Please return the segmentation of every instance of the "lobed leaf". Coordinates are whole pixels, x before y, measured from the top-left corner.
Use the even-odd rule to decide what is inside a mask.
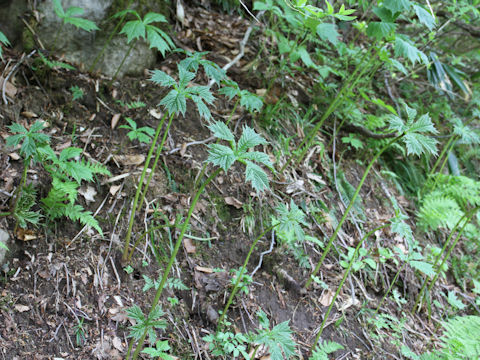
[[[267,174],[259,166],[255,164],[250,161],[246,161],[246,172],[245,170],[246,181],[250,181],[254,189],[258,192],[262,192],[269,188],[269,183]]]
[[[242,135],[239,140],[237,149],[240,153],[245,152],[250,148],[252,148],[258,145],[265,144],[266,140],[260,135],[256,133],[253,129],[247,126],[244,126]]]
[[[214,123],[208,126],[209,130],[212,132],[214,136],[220,139],[228,141],[234,141],[234,135],[225,123],[221,121],[215,121]]]
[[[216,166],[221,167],[226,172],[236,160],[236,157],[232,149],[226,146],[219,144],[211,144],[208,146],[209,150],[209,156],[206,162],[209,162]]]

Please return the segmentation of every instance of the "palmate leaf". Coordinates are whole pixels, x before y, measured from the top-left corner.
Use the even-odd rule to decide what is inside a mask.
[[[194,102],[197,108],[199,115],[207,120],[210,120],[211,116],[211,113],[208,107],[203,101],[203,100],[200,96],[192,95],[190,97]]]
[[[383,2],[383,6],[388,9],[393,13],[400,12],[408,12],[411,6],[411,2],[408,0],[386,0]]]
[[[336,25],[331,23],[320,23],[316,28],[316,32],[317,34],[322,40],[327,41],[335,45],[339,43],[339,40],[340,34],[338,33]]]
[[[167,22],[166,17],[161,14],[153,12],[148,12],[144,17],[143,22],[146,26],[147,25],[154,22],[163,22],[163,23]]]
[[[99,30],[98,26],[92,21],[91,20],[75,17],[69,17],[64,19],[64,22],[67,23],[71,24],[79,28],[88,32],[92,31],[93,30]]]
[[[255,164],[250,161],[246,161],[246,172],[245,170],[246,181],[250,181],[254,189],[258,192],[262,192],[269,188],[269,183],[267,174],[259,166]]]
[[[277,325],[271,330],[265,329],[259,331],[258,335],[253,338],[256,343],[265,345],[270,351],[270,358],[273,360],[279,360],[290,359],[297,355],[295,351],[295,347],[296,345],[292,338],[292,331],[289,326],[288,320]]]
[[[125,34],[127,37],[127,41],[129,44],[132,40],[140,38],[145,38],[145,33],[146,29],[145,26],[142,21],[138,20],[131,20],[133,21],[129,21],[125,24],[120,32],[120,34]]]
[[[236,160],[236,156],[232,149],[226,146],[219,144],[211,144],[208,146],[209,150],[209,156],[207,161],[212,163],[213,165],[221,167],[226,172]]]
[[[411,132],[413,133],[407,133],[402,139],[406,145],[407,150],[407,154],[411,154],[419,156],[424,153],[436,155],[437,154],[437,150],[436,146],[438,142],[437,140],[429,136],[426,136],[422,134]]]
[[[180,92],[175,89],[173,89],[160,101],[159,105],[164,106],[170,114],[181,113],[184,115],[186,111],[186,99],[184,94]]]
[[[246,90],[243,90],[239,93],[240,97],[240,104],[247,109],[247,111],[251,112],[256,111],[260,111],[263,106],[263,100],[258,96]]]

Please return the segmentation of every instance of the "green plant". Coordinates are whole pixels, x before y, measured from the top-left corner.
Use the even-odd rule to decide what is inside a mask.
[[[250,360],[250,356],[248,355],[247,351],[248,338],[244,334],[240,333],[235,334],[229,331],[223,332],[218,330],[215,334],[211,334],[204,337],[203,336],[203,340],[209,343],[209,348],[214,356],[228,356],[228,358],[236,359],[239,355],[243,355],[244,359]]]
[[[0,43],[4,46],[10,46],[10,43],[8,39],[3,32],[0,31]],[[0,59],[3,59],[3,50],[1,46],[0,47]]]
[[[76,68],[69,64],[60,61],[52,60],[51,60],[45,56],[42,52],[38,52],[40,63],[44,64],[49,69],[59,68],[63,68],[69,70],[76,70],[74,69]],[[33,65],[31,69],[37,70],[37,67]]]
[[[75,85],[75,86],[70,87],[70,90],[72,94],[72,100],[75,101],[83,98],[84,94],[84,91],[79,86]]]
[[[341,345],[333,341],[327,341],[329,340],[325,341],[321,341],[315,348],[309,360],[329,360],[329,355],[332,354],[337,351],[345,348]]]
[[[64,24],[70,24],[85,31],[89,32],[93,30],[99,30],[96,24],[90,20],[78,17],[80,15],[85,11],[81,8],[77,7],[70,7],[65,11],[62,6],[60,0],[53,0],[54,10],[57,16],[62,20],[62,24],[53,42],[52,48],[55,49],[55,47],[59,34],[61,34]]]
[[[257,151],[248,151],[258,145],[267,143],[266,141],[252,129],[246,126],[244,127],[243,132],[238,142],[235,142],[233,134],[224,123],[218,121],[209,126],[215,137],[229,142],[230,147],[218,144],[213,144],[209,145],[209,155],[208,162],[219,167],[201,184],[191,202],[190,207],[183,223],[171,254],[170,259],[164,271],[161,281],[152,304],[151,312],[155,309],[160,299],[170,271],[188,228],[190,219],[197,203],[206,186],[223,170],[227,172],[230,167],[237,161],[246,165],[246,170],[245,174],[246,180],[251,182],[254,189],[259,192],[268,188],[268,177],[262,168],[252,161],[260,162],[270,168],[272,167],[268,155]],[[179,93],[175,92],[173,96],[166,95],[170,100],[166,102],[162,100],[172,111],[177,111],[182,108],[180,103],[170,103]],[[136,359],[146,337],[147,331],[145,330],[143,335],[138,339],[137,347],[133,355],[133,359]],[[162,81],[169,83],[174,80],[165,74],[161,74]],[[133,341],[131,341],[129,347],[126,358],[129,359],[130,353],[133,346]],[[201,100],[200,96],[197,101]],[[194,89],[190,91],[198,91]],[[237,279],[241,279],[240,275]]]
[[[442,323],[445,331],[443,335],[440,339],[441,341],[442,349],[429,353],[422,354],[421,356],[412,356],[411,359],[416,360],[435,360],[472,359],[478,359],[480,356],[480,344],[478,340],[480,337],[480,316],[459,316]]]
[[[137,208],[142,206],[145,196],[154,173],[159,159],[174,116],[178,114],[184,115],[186,111],[186,101],[189,99],[194,102],[200,115],[204,117],[208,120],[211,116],[210,112],[206,104],[213,104],[214,98],[208,86],[188,86],[190,82],[195,78],[196,72],[192,72],[187,69],[188,63],[179,62],[178,67],[178,74],[179,78],[178,82],[164,72],[159,70],[153,71],[150,80],[155,83],[165,87],[172,88],[159,103],[166,110],[159,123],[156,130],[148,153],[145,161],[143,170],[139,180],[132,207],[125,242],[122,258],[122,262],[127,262],[133,254],[134,248],[129,256],[128,253],[135,216]],[[160,144],[161,145],[157,146],[157,141],[167,116],[170,116]],[[144,181],[155,147],[157,147],[154,161],[150,170],[150,174],[145,184]]]
[[[84,225],[95,228],[101,234],[103,234],[102,230],[90,211],[85,211],[82,206],[76,203],[78,193],[78,189],[83,181],[93,182],[96,174],[110,175],[110,173],[103,165],[97,164],[82,160],[78,161],[75,159],[80,157],[83,152],[81,148],[70,147],[63,149],[58,157],[49,145],[38,148],[39,156],[44,167],[49,173],[52,178],[52,186],[47,196],[41,200],[47,218],[53,220],[60,217],[67,217],[74,221],[79,221]]]
[[[147,347],[141,351],[143,352],[141,353],[145,353],[151,357],[154,358],[166,360],[174,360],[174,358],[166,353],[170,350],[170,347],[168,343],[168,341],[162,341],[158,340],[155,344],[155,347]]]
[[[77,346],[82,346],[86,338],[85,337],[85,330],[83,326],[84,318],[79,318],[81,319],[77,319],[77,323],[74,327],[74,328],[76,343]]]
[[[48,219],[53,220],[62,216],[67,217],[74,221],[78,220],[83,224],[93,227],[102,235],[102,231],[96,220],[89,211],[85,211],[81,205],[75,204],[79,187],[82,181],[93,181],[94,174],[111,174],[104,166],[83,161],[73,160],[82,154],[82,149],[71,147],[64,149],[58,157],[48,144],[50,140],[49,136],[40,132],[44,128],[44,124],[37,121],[28,130],[20,124],[16,123],[9,126],[9,130],[17,134],[7,137],[7,146],[18,146],[21,142],[20,153],[25,159],[21,182],[16,192],[12,213],[17,220],[17,224],[25,227],[27,221],[36,224],[41,216],[30,209],[35,205],[35,190],[31,187],[25,187],[26,177],[31,161],[41,162],[52,178],[52,186],[47,196],[41,200],[44,211]]]
[[[165,314],[160,306],[156,306],[145,316],[140,307],[134,305],[126,310],[127,315],[136,323],[130,327],[130,332],[128,336],[136,340],[140,339],[144,334],[148,334],[149,338],[149,342],[152,344],[156,342],[157,335],[155,330],[158,329],[164,330],[167,325],[166,321],[160,318]]]
[[[287,321],[281,323],[270,329],[269,321],[265,313],[261,309],[258,313],[259,323],[259,329],[256,330],[256,333],[250,333],[251,343],[256,345],[252,358],[254,359],[258,348],[262,345],[266,347],[270,352],[270,356],[271,360],[277,360],[290,359],[297,356],[295,349],[296,345],[292,338],[292,331]]]
[[[417,111],[405,105],[405,110],[407,117],[406,122],[397,116],[392,115],[388,118],[390,123],[389,128],[397,135],[378,151],[369,163],[351,199],[349,204],[335,230],[328,242],[320,259],[305,286],[308,287],[314,279],[311,277],[316,275],[320,268],[340,230],[355,202],[366,178],[371,168],[380,155],[393,144],[400,140],[405,143],[408,154],[420,155],[424,153],[432,154],[436,154],[436,140],[423,134],[426,133],[437,133],[428,114],[425,114],[416,119]]]
[[[147,126],[138,128],[136,122],[130,118],[128,116],[126,119],[128,125],[123,125],[119,126],[119,128],[123,128],[129,130],[130,130],[127,134],[127,135],[131,141],[136,140],[137,140],[142,143],[148,143],[150,142],[152,137],[155,133],[155,130]]]
[[[127,9],[116,13],[113,18],[124,18],[128,13],[133,15],[138,19],[127,21],[120,32],[120,34],[125,34],[127,37],[127,43],[131,43],[125,55],[113,76],[112,81],[114,80],[134,46],[140,37],[149,43],[150,48],[155,48],[159,50],[164,57],[166,51],[170,51],[176,47],[170,37],[162,30],[154,25],[155,22],[163,23],[167,22],[164,16],[158,13],[150,12],[145,15],[143,19],[141,17],[135,10]]]

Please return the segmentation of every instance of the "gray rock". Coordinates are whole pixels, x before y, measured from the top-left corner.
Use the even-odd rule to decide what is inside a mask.
[[[65,24],[55,15],[52,1],[45,1],[40,4],[38,8],[43,17],[36,30],[43,43],[57,54],[63,54],[65,60],[78,66],[83,70],[87,69],[94,61],[107,39],[109,30],[104,29],[88,32],[69,24]],[[118,76],[129,75],[139,75],[143,73],[144,69],[151,68],[155,62],[156,58],[155,51],[142,41],[138,41],[123,65]],[[108,12],[114,0],[63,0],[62,5],[65,10],[73,6],[83,8],[84,12],[80,17],[93,21],[101,28],[106,23],[106,19],[110,16]],[[108,76],[113,76],[128,50],[129,46],[124,35],[117,35],[105,51],[102,61],[95,67]],[[112,19],[113,23],[117,23],[118,19]]]
[[[10,239],[8,232],[2,229],[0,229],[0,243],[8,247],[9,245],[9,237]],[[4,263],[7,251],[7,250],[0,246],[0,267]]]

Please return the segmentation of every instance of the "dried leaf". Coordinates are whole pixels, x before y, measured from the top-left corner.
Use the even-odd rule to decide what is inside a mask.
[[[153,117],[157,119],[160,119],[162,117],[162,113],[160,112],[156,109],[150,109],[149,112],[149,114]]]
[[[12,98],[15,97],[16,93],[17,93],[17,89],[13,84],[8,81],[7,81],[5,85],[5,92],[8,96]],[[4,79],[1,75],[0,78],[0,88],[4,89],[3,88],[4,82]]]
[[[195,269],[196,270],[200,272],[206,273],[210,274],[213,273],[213,269],[211,268],[199,266],[196,266]]]
[[[25,111],[21,112],[21,115],[27,118],[36,118],[39,116],[35,113],[30,111]]]
[[[136,154],[138,155],[115,155],[114,154],[113,159],[121,165],[124,166],[139,165],[143,163],[145,159],[145,156],[141,154]]]
[[[183,244],[188,254],[191,254],[196,252],[196,247],[194,244],[192,239],[185,236],[183,240]]]
[[[37,236],[33,230],[18,228],[16,232],[16,235],[18,239],[25,241],[30,241],[38,238],[37,237]]]
[[[121,187],[121,185],[114,185],[110,187],[109,191],[112,196],[114,196],[118,191]]]
[[[121,114],[119,113],[117,113],[113,115],[111,121],[111,128],[114,129],[115,129],[117,125],[119,120],[120,120]]]
[[[238,209],[241,209],[243,205],[243,203],[237,199],[233,197],[229,196],[224,198],[226,204],[229,205],[233,206]]]
[[[17,153],[13,152],[14,153],[10,153],[8,154],[11,159],[14,160],[19,160],[21,158]]]
[[[334,295],[334,292],[330,290],[326,290],[321,297],[319,301],[324,306],[328,306],[332,303]]]
[[[97,191],[91,186],[87,186],[86,188],[83,186],[78,190],[79,194],[83,196],[87,202],[94,202],[95,200],[95,198],[94,198],[97,193]]]
[[[25,312],[30,310],[30,307],[25,305],[17,304],[14,305],[15,310],[17,310],[19,312]]]

